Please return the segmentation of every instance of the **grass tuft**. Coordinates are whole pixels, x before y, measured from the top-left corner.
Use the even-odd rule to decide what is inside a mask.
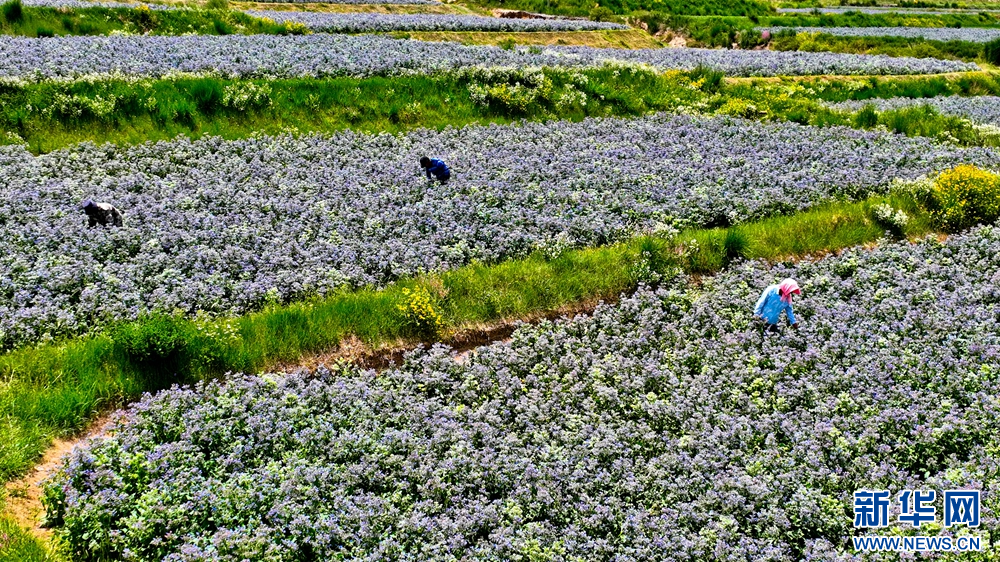
[[[7,23],[12,24],[21,23],[24,19],[24,12],[21,0],[9,0],[0,7],[0,12]]]

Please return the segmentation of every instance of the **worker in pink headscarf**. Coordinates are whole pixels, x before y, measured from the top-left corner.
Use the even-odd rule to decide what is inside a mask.
[[[788,278],[778,284],[767,287],[763,292],[756,304],[754,311],[755,316],[762,318],[765,322],[764,331],[777,332],[777,325],[782,312],[786,314],[792,327],[798,329],[798,324],[795,318],[792,303],[792,294],[801,295],[801,290],[795,280]]]

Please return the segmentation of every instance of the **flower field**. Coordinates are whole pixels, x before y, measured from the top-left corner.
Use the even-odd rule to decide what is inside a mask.
[[[411,5],[437,5],[442,3],[437,0],[332,0],[325,3],[336,4],[367,4],[371,5],[386,4]],[[293,4],[296,3],[308,3],[312,0],[258,0],[259,3]]]
[[[376,375],[344,368],[336,372],[239,378],[148,396],[122,416],[111,435],[73,453],[48,491],[49,517],[63,527],[80,560],[119,557],[132,560],[518,560],[850,560],[852,492],[861,489],[983,489],[982,526],[993,530],[997,522],[996,451],[1000,443],[1000,333],[996,332],[1000,231],[987,227],[948,240],[893,244],[793,266],[742,265],[709,281],[700,289],[645,290],[590,317],[520,329],[510,343],[481,348],[460,364],[443,347],[412,355],[403,367]],[[790,275],[805,283],[797,306],[803,329],[765,339],[751,317],[751,304],[763,286]]]
[[[197,73],[244,77],[369,76],[453,71],[457,68],[506,66],[511,67],[541,66],[564,67],[598,66],[610,62],[647,64],[659,69],[692,69],[701,65],[733,75],[760,76],[828,74],[923,74],[977,70],[976,64],[944,60],[828,53],[689,49],[603,49],[583,47],[558,47],[507,50],[497,47],[393,39],[379,36],[315,34],[305,36],[237,35],[215,36],[196,35],[176,36],[76,36],[38,39],[0,35],[0,75],[8,80],[76,79],[109,74],[158,77],[181,73]]]
[[[962,162],[999,167],[1000,153],[987,149],[958,149],[929,141],[849,129],[761,123],[731,119],[659,116],[630,120],[609,119],[420,131],[398,136],[343,133],[327,137],[263,137],[228,142],[215,138],[154,143],[125,149],[84,145],[35,158],[19,147],[1,148],[0,186],[12,212],[0,225],[0,347],[9,347],[56,335],[77,333],[150,310],[239,314],[275,300],[285,301],[325,293],[345,285],[383,284],[404,275],[450,268],[473,259],[491,261],[520,256],[557,241],[573,246],[604,244],[648,230],[661,221],[701,225],[734,223],[805,208],[837,196],[861,196],[884,189],[894,177],[914,177]],[[86,198],[110,202],[125,211],[125,228],[88,232],[77,206]],[[456,175],[448,185],[428,184],[420,178],[417,158],[432,153],[449,161]]]
[[[1000,97],[994,96],[942,96],[931,98],[878,98],[866,100],[860,100],[829,104],[832,108],[852,111],[856,111],[867,105],[872,105],[882,111],[925,105],[931,106],[943,114],[962,117],[980,125],[995,125],[1000,126]]]
[[[849,562],[925,559],[914,553],[867,553],[852,538],[974,534],[985,546],[976,561],[998,560],[1000,517],[1000,85],[997,19],[978,10],[859,8],[779,9],[769,0],[616,1],[550,0],[208,0],[146,4],[133,0],[0,0],[0,463],[0,562],[393,562]],[[886,525],[854,526],[858,490],[981,490],[980,526],[904,525],[900,503],[891,498]],[[752,311],[762,291],[788,276],[798,280],[794,325],[768,332]],[[442,184],[424,175],[426,155],[452,171]]]
[[[903,15],[934,15],[957,14],[975,14],[994,11],[997,9],[957,9],[953,8],[945,9],[908,8],[890,7],[863,7],[859,6],[837,7],[826,6],[815,8],[777,8],[777,13],[800,14],[811,14],[817,11],[824,14],[843,14],[851,12],[869,14],[880,14],[895,13]]]
[[[103,8],[136,8],[141,4],[137,2],[122,2],[98,0],[20,0],[24,7],[45,7],[74,9],[100,7]],[[177,9],[176,7],[166,4],[161,4],[153,3],[145,5],[152,10],[162,10]]]
[[[523,19],[460,15],[418,14],[336,13],[307,12],[303,11],[247,11],[250,15],[271,19],[279,23],[290,22],[299,23],[314,31],[337,33],[373,33],[395,31],[499,31],[514,32],[537,31],[568,31],[628,29],[625,25],[613,23],[584,20],[554,19]]]
[[[889,37],[920,38],[935,41],[962,41],[984,43],[1000,38],[1000,29],[992,28],[943,28],[921,27],[780,27],[773,27],[768,30],[773,33],[788,29],[806,33],[820,33],[848,37]]]

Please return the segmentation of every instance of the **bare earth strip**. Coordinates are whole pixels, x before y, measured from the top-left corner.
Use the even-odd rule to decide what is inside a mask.
[[[42,483],[61,466],[62,459],[76,447],[102,434],[110,420],[109,414],[94,421],[88,430],[78,437],[65,439],[56,438],[31,473],[18,480],[9,482],[5,485],[7,497],[4,514],[11,517],[23,528],[28,529],[37,537],[47,541],[52,538],[52,531],[41,526],[44,509],[42,505]]]

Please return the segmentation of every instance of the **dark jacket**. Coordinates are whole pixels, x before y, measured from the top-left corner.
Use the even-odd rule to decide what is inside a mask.
[[[93,227],[99,224],[103,226],[114,226],[118,227],[122,226],[122,214],[118,209],[107,203],[97,203],[89,202],[83,208],[88,217],[89,227]]]
[[[450,170],[446,164],[442,160],[436,159],[430,159],[430,165],[425,170],[428,179],[431,179],[432,174],[438,181],[447,181],[450,177]]]

